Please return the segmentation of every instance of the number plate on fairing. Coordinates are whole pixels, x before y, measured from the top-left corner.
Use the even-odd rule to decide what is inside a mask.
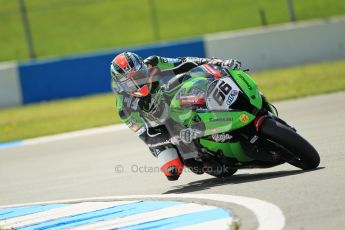
[[[214,81],[207,87],[206,102],[207,108],[210,110],[230,110],[231,105],[237,100],[238,96],[240,90],[236,83],[232,81],[232,79],[228,77],[224,77],[220,79]]]

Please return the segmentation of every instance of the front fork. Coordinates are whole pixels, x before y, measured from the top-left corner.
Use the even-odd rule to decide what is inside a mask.
[[[242,146],[249,157],[262,161],[275,162],[280,161],[276,156],[266,149],[270,149],[275,146],[267,146],[271,144],[265,140],[265,138],[260,135],[260,130],[262,125],[266,119],[272,119],[281,124],[290,128],[296,132],[296,129],[295,129],[289,125],[284,121],[278,117],[278,112],[274,106],[270,104],[263,94],[261,94],[263,102],[263,106],[256,116],[256,117],[251,124],[241,129],[240,133]]]
[[[278,111],[274,105],[270,103],[264,95],[260,92],[261,97],[263,102],[263,107],[261,111],[259,113],[260,115],[255,118],[253,122],[253,123],[256,128],[258,133],[260,127],[265,119],[269,117],[269,118],[273,119],[282,124],[290,128],[296,132],[296,129],[293,127],[289,125],[283,120],[278,117]]]

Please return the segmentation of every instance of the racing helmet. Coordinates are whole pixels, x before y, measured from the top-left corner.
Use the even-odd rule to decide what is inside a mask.
[[[151,86],[149,78],[150,78],[148,69],[146,65],[143,61],[141,57],[134,53],[130,52],[123,52],[116,56],[111,63],[110,70],[112,78],[119,89],[133,96],[140,97],[148,96]]]

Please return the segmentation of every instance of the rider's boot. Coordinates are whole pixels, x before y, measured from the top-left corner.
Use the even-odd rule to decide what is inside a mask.
[[[164,173],[168,180],[173,181],[178,179],[181,174],[183,170],[184,165],[178,155],[176,150],[173,148],[168,148],[170,149],[166,149],[159,153],[158,158],[159,164],[160,162],[161,171]]]

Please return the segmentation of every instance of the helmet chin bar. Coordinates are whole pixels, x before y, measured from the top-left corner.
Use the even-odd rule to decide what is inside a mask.
[[[132,95],[138,97],[143,97],[148,95],[149,93],[149,89],[147,85],[145,85],[138,90],[138,91],[133,93]]]

